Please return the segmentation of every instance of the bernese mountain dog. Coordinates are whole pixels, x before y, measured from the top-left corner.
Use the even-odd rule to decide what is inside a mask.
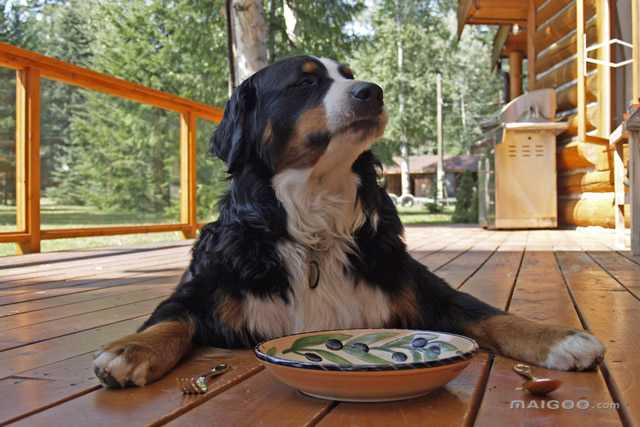
[[[94,371],[105,387],[143,386],[156,380],[171,370],[195,345],[246,349],[263,340],[306,331],[352,328],[410,328],[451,332],[470,336],[486,349],[532,364],[563,370],[582,370],[592,368],[601,360],[605,349],[598,339],[587,332],[533,322],[505,312],[451,287],[408,253],[396,208],[378,180],[381,165],[369,148],[383,133],[387,120],[381,87],[373,83],[355,80],[351,69],[332,60],[298,55],[270,65],[240,84],[226,105],[224,116],[211,141],[212,152],[227,164],[230,186],[219,204],[219,219],[203,227],[193,248],[191,262],[172,295],[160,304],[137,332],[108,344],[95,356]]]

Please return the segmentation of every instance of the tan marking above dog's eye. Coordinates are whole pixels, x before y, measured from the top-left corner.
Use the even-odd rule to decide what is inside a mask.
[[[344,65],[340,65],[338,70],[340,74],[344,77],[348,79],[354,79],[354,75],[352,69],[347,66]]]
[[[302,67],[302,71],[305,73],[313,73],[317,70],[318,66],[315,62],[309,61],[308,61],[304,63]]]

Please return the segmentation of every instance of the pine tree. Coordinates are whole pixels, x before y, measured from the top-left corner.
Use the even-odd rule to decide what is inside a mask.
[[[462,175],[456,194],[456,201],[455,210],[452,216],[452,222],[457,223],[478,223],[478,200],[473,173],[469,171],[465,171]]]
[[[58,194],[77,194],[78,198],[101,209],[143,213],[165,213],[171,219],[177,219],[179,179],[179,114],[90,92],[88,92],[82,114],[73,115],[71,126],[72,141],[67,171],[60,173]],[[224,22],[219,12],[221,2],[197,1],[164,1],[132,2],[122,0],[106,3],[97,3],[92,6],[89,25],[92,36],[92,67],[97,70],[164,91],[215,105],[221,105],[226,96],[226,66]],[[204,142],[211,136],[200,132],[198,136],[198,158],[199,206],[213,206],[213,202],[205,197],[218,197],[225,185],[223,164],[217,162],[211,167],[202,167],[205,160]]]

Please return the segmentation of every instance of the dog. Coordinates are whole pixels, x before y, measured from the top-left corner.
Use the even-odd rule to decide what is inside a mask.
[[[263,340],[306,331],[354,328],[395,328],[426,329],[463,334],[474,338],[483,348],[524,362],[560,370],[583,370],[593,368],[603,358],[604,348],[600,341],[588,332],[537,323],[505,312],[453,288],[409,255],[403,237],[403,228],[393,202],[377,181],[381,165],[369,148],[382,135],[387,122],[382,89],[374,83],[355,80],[351,69],[330,59],[298,55],[266,67],[239,85],[225,107],[224,116],[210,141],[212,152],[226,163],[230,181],[230,187],[219,203],[219,219],[203,227],[193,247],[191,262],[172,295],[160,304],[137,332],[110,343],[97,353],[93,363],[97,378],[107,387],[144,386],[167,374],[195,345],[246,349]]]

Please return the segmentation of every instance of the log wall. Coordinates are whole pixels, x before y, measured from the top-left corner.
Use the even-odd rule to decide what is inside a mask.
[[[577,0],[537,1],[532,27],[527,30],[533,31],[535,80],[533,85],[536,89],[553,88],[557,95],[558,118],[569,123],[567,131],[558,137],[557,159],[558,175],[558,206],[560,225],[615,227],[614,213],[613,160],[608,145],[592,143],[579,138],[578,119],[579,104],[578,87],[578,66],[577,47],[579,36],[576,31],[577,17]],[[588,64],[587,68],[585,89],[586,103],[586,132],[606,139],[611,131],[610,119],[612,98],[610,71],[605,67]],[[603,7],[608,3],[603,0],[584,0],[585,29],[588,46],[608,40],[612,30],[604,18]],[[590,57],[606,59],[605,48],[590,53]]]

